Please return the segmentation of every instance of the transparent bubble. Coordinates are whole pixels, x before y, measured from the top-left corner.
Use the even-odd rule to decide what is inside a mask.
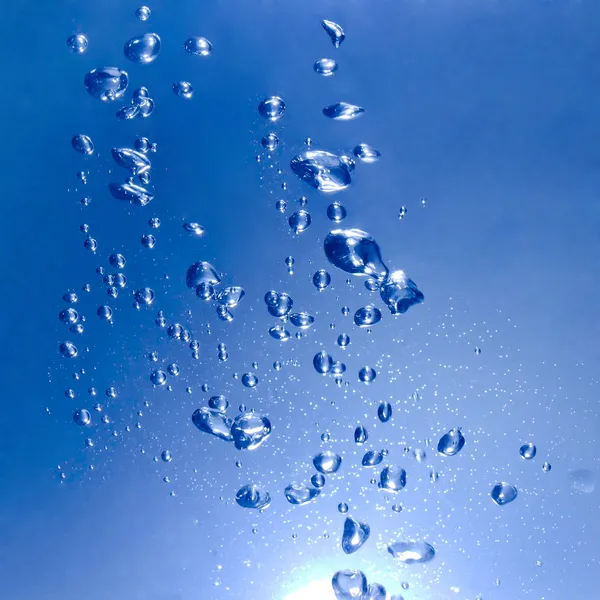
[[[290,163],[290,167],[297,177],[319,191],[326,193],[331,193],[338,192],[347,188],[351,183],[351,178],[350,171],[347,164],[343,161],[341,157],[330,152],[319,150],[309,150],[293,157]]]
[[[354,119],[362,115],[366,111],[362,107],[345,102],[340,102],[323,108],[323,114],[329,118],[335,120],[341,120],[345,121]]]
[[[145,305],[149,306],[153,303],[155,296],[155,292],[150,288],[146,287],[140,289],[135,292],[134,296],[136,301],[141,305]]]
[[[313,462],[316,469],[321,473],[326,475],[328,474],[332,474],[338,471],[342,462],[342,457],[332,451],[324,451],[314,457]]]
[[[71,342],[62,342],[59,346],[59,351],[62,356],[66,358],[73,358],[77,357],[78,353],[77,347]]]
[[[254,388],[258,384],[259,380],[257,376],[255,374],[251,373],[244,373],[242,376],[241,380],[243,385],[248,388]]]
[[[322,26],[329,36],[335,48],[338,48],[345,39],[345,35],[344,31],[340,25],[332,21],[328,20],[322,20]]]
[[[285,496],[289,503],[295,505],[303,505],[312,501],[320,495],[320,491],[321,490],[309,487],[302,483],[298,483],[294,482],[287,486],[284,491]]]
[[[377,375],[375,369],[367,366],[360,369],[358,376],[360,381],[364,383],[370,383],[374,381]]]
[[[80,426],[91,426],[91,416],[90,412],[86,409],[77,409],[73,415],[73,419],[76,424]]]
[[[360,522],[350,517],[347,517],[344,524],[341,544],[343,551],[347,554],[351,554],[359,550],[368,539],[370,535],[370,528],[368,524]]]
[[[141,239],[142,246],[146,248],[151,249],[155,247],[156,243],[156,237],[151,234],[144,234]]]
[[[79,153],[85,156],[89,156],[93,155],[94,151],[94,145],[90,137],[86,135],[82,134],[74,135],[71,141],[73,149]]]
[[[382,317],[381,311],[373,305],[368,305],[357,310],[354,316],[354,323],[359,327],[363,328],[370,327],[375,324],[379,323]]]
[[[279,139],[276,134],[271,132],[264,136],[261,141],[262,146],[268,151],[272,152],[277,149],[279,143]]]
[[[289,225],[292,230],[297,234],[304,232],[310,225],[312,220],[310,214],[306,211],[302,209],[292,214],[289,218]]]
[[[356,146],[353,151],[354,155],[358,158],[365,163],[373,163],[379,160],[381,156],[380,152],[368,144],[363,143]]]
[[[544,462],[542,466],[542,470],[547,473],[548,472],[550,472],[552,468],[551,464],[548,462]]]
[[[127,58],[133,62],[141,64],[148,64],[154,61],[160,52],[161,46],[161,41],[159,36],[154,33],[148,33],[141,36],[133,38],[127,42],[124,48],[124,53]]]
[[[77,322],[79,317],[77,311],[72,308],[68,308],[60,311],[59,316],[59,320],[63,323],[71,325]]]
[[[147,21],[149,19],[151,15],[151,11],[149,7],[145,6],[140,6],[136,11],[136,15],[139,20],[143,22]]]
[[[460,428],[454,428],[442,436],[439,441],[437,448],[438,452],[447,456],[453,456],[459,452],[463,447],[465,443],[465,439]]]
[[[285,110],[285,103],[279,96],[271,96],[261,101],[258,108],[259,114],[270,121],[276,121],[281,118]]]
[[[532,443],[526,443],[521,446],[519,450],[520,455],[523,459],[528,460],[533,459],[537,452],[536,446]]]
[[[67,45],[72,52],[78,54],[82,54],[87,50],[88,46],[88,40],[86,36],[82,34],[75,34],[70,36],[67,40]]]
[[[107,305],[102,305],[98,307],[97,312],[97,316],[102,320],[107,321],[111,321],[113,316],[113,312],[111,308]]]
[[[510,484],[503,482],[496,484],[493,488],[491,494],[491,498],[497,505],[501,506],[509,503],[515,500],[518,494],[518,491],[516,487]]]
[[[333,365],[333,359],[327,352],[323,350],[314,355],[313,361],[313,365],[315,369],[318,373],[323,374],[329,373]]]
[[[207,39],[203,37],[190,37],[185,41],[184,46],[185,51],[189,53],[196,56],[209,56],[212,51],[212,46],[211,42]]]
[[[128,83],[128,74],[124,71],[116,67],[95,68],[86,74],[84,84],[89,94],[98,99],[105,102],[111,102],[123,96],[126,90]]]
[[[161,458],[165,463],[171,462],[172,458],[172,455],[170,451],[168,450],[164,450],[161,454]]]
[[[109,258],[109,263],[114,267],[119,269],[123,269],[126,265],[126,261],[125,257],[121,254],[112,254]]]
[[[338,512],[344,514],[348,512],[348,505],[345,503],[342,502],[338,504]]]
[[[161,386],[166,384],[167,380],[167,375],[164,371],[159,369],[152,372],[150,376],[151,382],[156,386]]]
[[[96,239],[91,237],[89,237],[84,240],[84,248],[92,252],[96,252],[98,248],[98,243]]]
[[[311,482],[314,487],[319,489],[323,487],[325,485],[326,481],[324,475],[320,473],[316,474],[314,474],[311,478]]]
[[[321,291],[330,285],[331,281],[331,277],[329,273],[323,269],[317,271],[313,276],[313,283],[315,287]]]
[[[236,500],[237,504],[244,508],[256,509],[260,510],[268,507],[271,502],[270,494],[266,491],[253,484],[249,484],[241,488],[236,495]]]
[[[287,201],[282,199],[276,201],[276,208],[279,212],[284,213],[287,207]]]
[[[328,58],[321,58],[315,62],[313,68],[316,73],[325,76],[330,76],[334,74],[338,67],[338,66],[335,60]]]
[[[181,81],[174,83],[172,87],[173,91],[177,96],[182,97],[186,99],[191,99],[193,96],[193,88],[192,84],[186,81]]]

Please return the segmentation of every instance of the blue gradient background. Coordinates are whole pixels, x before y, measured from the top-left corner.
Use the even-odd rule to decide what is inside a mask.
[[[139,3],[106,1],[8,3],[3,13],[4,81],[1,158],[3,173],[1,354],[3,373],[0,449],[0,573],[3,599],[71,600],[332,599],[331,592],[305,591],[341,568],[358,568],[407,600],[498,598],[533,599],[596,598],[600,540],[597,493],[580,495],[569,488],[568,471],[584,467],[598,474],[599,261],[600,249],[598,64],[600,5],[589,1],[361,1],[151,2],[151,20],[142,24],[133,14]],[[321,243],[329,228],[325,199],[296,180],[287,166],[308,135],[322,148],[347,153],[358,142],[369,142],[384,154],[379,164],[357,166],[353,188],[334,197],[349,209],[344,226],[364,228],[378,240],[389,267],[405,269],[425,293],[426,302],[394,320],[388,313],[370,335],[339,312],[344,304],[354,310],[377,298],[326,263]],[[190,416],[213,392],[228,395],[233,411],[242,403],[268,414],[275,428],[269,442],[246,455],[193,429]],[[109,196],[107,183],[124,179],[109,154],[112,146],[131,146],[139,134],[159,143],[159,152],[152,156],[155,200],[145,208],[124,205]],[[113,114],[121,104],[105,105],[86,94],[82,79],[89,69],[115,63],[130,72],[130,90],[145,84],[158,106],[147,121],[118,122]],[[185,288],[185,270],[195,260],[209,260],[225,273],[225,283],[242,285],[248,293],[227,325]],[[272,324],[261,297],[271,287],[291,294],[298,309],[310,311],[318,320],[304,338],[279,345],[265,333]],[[282,495],[287,482],[311,477],[311,456],[328,447],[344,455],[344,465],[315,504],[292,508]],[[388,461],[408,469],[408,489],[389,502],[368,480],[377,475],[359,467],[362,451],[389,447]],[[87,324],[76,361],[60,360],[57,343],[73,337],[57,319],[63,292],[76,289]],[[273,158],[256,162],[260,139],[269,129],[256,113],[259,100],[280,93],[289,108],[275,129],[283,142]],[[398,566],[384,549],[387,542],[421,536],[437,547],[436,560],[428,565]],[[348,501],[352,515],[371,524],[371,541],[349,558],[339,548],[343,519],[335,506]],[[122,51],[125,41],[148,30],[160,34],[164,48],[155,63],[142,67],[127,62]],[[112,303],[95,269],[117,250],[127,257],[128,288]],[[202,346],[199,362],[153,324],[157,311],[190,327]],[[314,223],[296,239],[273,204],[284,197],[290,205],[304,193]],[[72,422],[73,410],[94,404],[85,390],[95,385],[112,423],[81,432]],[[232,501],[238,488],[252,481],[267,487],[275,500],[263,515],[243,510]],[[151,389],[147,353],[156,349],[164,366],[176,361],[183,370],[172,391]],[[347,387],[315,374],[310,358],[323,347],[348,364]],[[433,451],[439,435],[461,425],[468,443],[457,458],[443,460]],[[343,124],[323,118],[321,107],[343,99],[366,107],[365,116]],[[498,479],[518,486],[520,498],[503,509],[490,502],[489,491]],[[207,36],[215,48],[207,60],[186,55],[181,45],[189,35]],[[70,139],[76,132],[91,135],[98,153],[88,161],[71,150]],[[319,25],[324,17],[343,24],[348,38],[336,51]],[[129,292],[146,285],[158,292],[153,308],[136,312]],[[339,72],[328,80],[313,74],[312,63],[325,55],[339,60]],[[151,216],[162,218],[155,250],[144,250],[139,241]],[[89,36],[89,50],[81,56],[71,55],[64,41],[78,30]],[[322,294],[309,281],[318,268],[329,268],[334,284]],[[86,222],[100,245],[95,257],[84,249],[79,224]],[[170,86],[182,78],[195,85],[193,100],[177,99]],[[395,403],[392,423],[378,424],[375,407],[384,399]],[[232,374],[254,370],[262,380],[255,390],[246,390]],[[375,365],[379,376],[370,387],[359,384],[356,373],[365,364]],[[201,241],[183,234],[184,220],[200,221],[208,232]],[[369,446],[356,448],[351,431],[361,422],[370,430]],[[112,327],[95,318],[96,307],[107,302],[116,310]],[[402,455],[404,445],[429,449],[426,465]],[[537,443],[537,459],[522,462],[517,449],[525,440]],[[334,343],[343,331],[353,339],[345,355]],[[165,447],[174,453],[172,464],[152,461]],[[229,345],[229,362],[217,362],[219,342]],[[294,276],[287,274],[283,259],[290,254],[297,260]],[[75,178],[80,169],[90,170],[86,187]],[[103,396],[110,384],[120,392],[114,401]],[[435,486],[428,481],[430,466],[441,473]],[[279,373],[270,369],[273,360],[289,361]],[[87,209],[78,204],[83,194],[94,199]],[[77,390],[75,401],[63,396],[67,387]],[[401,205],[409,209],[404,221],[396,218]],[[390,510],[395,500],[405,508],[399,515]],[[87,436],[96,440],[94,449],[83,448]]]

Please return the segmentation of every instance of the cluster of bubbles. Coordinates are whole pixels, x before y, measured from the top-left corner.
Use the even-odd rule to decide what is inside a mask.
[[[323,250],[329,263],[344,273],[365,277],[367,290],[377,293],[392,315],[400,315],[424,301],[424,295],[403,270],[390,270],[383,260],[380,246],[370,234],[359,229],[334,229],[325,236]],[[381,152],[367,143],[355,144],[350,156],[312,148],[312,140],[306,139],[307,149],[291,158],[290,168],[300,181],[325,194],[341,192],[351,185],[357,163],[372,164],[381,159]],[[239,450],[256,450],[266,442],[273,430],[269,418],[245,407],[234,418],[228,414],[229,402],[223,395],[215,395],[192,413],[192,423],[200,431],[232,444]],[[108,185],[113,198],[146,207],[155,197],[148,188],[152,164],[149,154],[158,148],[146,138],[138,138],[133,147],[113,147],[110,154],[117,166],[127,172],[127,177]],[[188,266],[185,283],[201,300],[215,302],[218,319],[227,322],[234,320],[234,311],[245,295],[244,288],[237,286],[221,287],[222,276],[210,262],[200,261]],[[311,503],[319,497],[328,477],[337,473],[342,465],[342,456],[330,449],[313,456],[314,471],[308,482],[292,481],[282,491],[288,503],[295,506]],[[283,342],[293,337],[286,325],[295,326],[297,339],[315,323],[315,317],[307,312],[292,312],[293,300],[288,293],[269,290],[264,298],[268,313],[280,321],[267,330],[271,338]],[[113,102],[125,97],[129,82],[128,73],[117,66],[94,68],[85,75],[84,84],[90,96],[104,102]],[[385,600],[387,591],[378,583],[369,583],[361,571],[346,570],[335,573],[331,582],[337,599]],[[406,565],[429,562],[436,556],[433,546],[423,540],[400,540],[387,545],[387,552],[396,560]],[[153,64],[161,52],[162,41],[155,32],[130,39],[124,46],[124,55],[131,62],[141,65]],[[369,540],[372,528],[365,522],[346,515],[343,525],[341,547],[345,554],[354,554]],[[147,88],[141,87],[133,91],[131,102],[117,111],[117,119],[124,120],[150,117],[156,105]],[[250,482],[240,488],[235,495],[235,502],[244,509],[264,510],[272,503],[271,494],[258,483]],[[116,253],[109,256],[109,264],[117,271],[109,275],[99,266],[108,296],[114,300],[127,285],[125,256]],[[378,488],[395,495],[407,487],[407,471],[398,465],[386,464],[379,474]],[[199,359],[199,343],[183,325],[175,322],[168,326],[163,312],[159,311],[155,321],[171,339],[188,343],[194,359]],[[332,374],[339,385],[347,366],[323,350],[313,356],[313,367],[320,375]],[[441,456],[454,457],[465,447],[465,438],[459,426],[449,430],[438,439],[437,450]],[[285,115],[286,105],[280,95],[263,98],[258,107],[258,114],[274,127]],[[323,116],[336,121],[354,120],[366,113],[363,107],[343,101],[322,108]],[[370,328],[382,321],[382,311],[374,304],[368,304],[355,310],[353,321],[358,328]],[[290,229],[296,234],[306,233],[312,222],[305,197],[300,197],[300,208],[287,218]],[[519,493],[515,485],[502,481],[494,484],[489,495],[496,505],[503,506],[515,501]],[[58,319],[74,334],[83,334],[85,319],[72,305],[60,310]],[[204,37],[190,37],[183,44],[185,52],[193,56],[208,57],[212,51],[212,43]],[[591,494],[595,485],[593,473],[578,469],[570,474],[573,490]],[[153,370],[149,378],[154,387],[166,386],[170,376],[178,377],[181,369],[174,362],[166,367]],[[78,134],[71,139],[72,148],[86,159],[95,155],[95,145],[88,135]],[[369,470],[383,463],[388,454],[386,449],[368,449],[361,458],[361,466]],[[132,292],[135,308],[153,305],[156,295],[150,287],[139,287]],[[332,77],[338,70],[337,60],[323,57],[314,63],[313,69],[319,76]],[[346,40],[342,26],[325,19],[322,24],[336,49]],[[67,45],[74,54],[83,54],[88,48],[88,38],[80,33],[68,37]],[[346,209],[337,201],[327,206],[327,218],[338,225],[347,217]],[[321,268],[312,277],[313,286],[321,292],[331,284],[331,273]],[[73,422],[84,429],[92,426],[92,412],[80,407],[73,414]],[[280,147],[280,137],[271,130],[260,141],[262,148],[271,154]],[[172,84],[173,93],[190,100],[194,92],[192,83],[182,80]],[[80,353],[72,341],[62,341],[57,349],[63,357],[74,360]],[[390,422],[393,410],[390,402],[381,402],[376,410],[380,423]],[[90,225],[82,224],[80,229],[86,236],[83,247],[93,252],[98,251],[98,241],[90,235]],[[359,370],[358,379],[367,385],[378,377],[374,368],[366,366]],[[202,237],[206,231],[198,222],[184,222],[183,229],[192,236]],[[96,309],[98,319],[112,323],[114,309],[106,303]],[[529,442],[520,446],[519,453],[524,460],[532,460],[537,452],[535,444]],[[369,438],[367,428],[359,424],[353,432],[356,445],[366,444]],[[260,381],[255,373],[247,372],[240,377],[245,388],[255,388]],[[155,235],[148,233],[142,236],[142,246],[152,249],[156,243]],[[142,5],[135,13],[142,22],[150,19],[151,9]],[[227,346],[221,342],[218,346],[218,358],[222,363],[228,359]],[[350,337],[342,332],[336,340],[342,350],[350,344]],[[69,292],[62,297],[69,305],[78,303],[77,294]],[[154,231],[160,227],[160,220],[153,216],[147,223]],[[169,463],[173,457],[169,449],[161,453],[162,462]],[[288,206],[286,200],[277,200],[277,207],[283,214]],[[289,273],[293,272],[294,259],[289,255],[285,260]],[[416,461],[425,460],[424,450],[414,450]],[[337,510],[344,515],[349,511],[347,503],[340,503]],[[105,391],[108,398],[116,398],[116,390],[112,386]],[[69,388],[64,395],[73,399],[76,393]],[[398,212],[401,220],[408,210],[402,206]],[[551,471],[551,464],[543,462],[543,472]],[[159,356],[154,351],[149,357],[156,363]],[[94,410],[102,413],[102,405],[94,404]],[[391,508],[396,512],[403,510],[398,503]],[[93,441],[87,437],[86,446],[93,447]],[[274,369],[281,369],[281,362],[275,361]],[[101,421],[108,423],[110,419],[104,414]],[[85,172],[78,175],[85,184]]]
[[[223,321],[232,321],[234,317],[233,311],[245,295],[244,289],[239,286],[232,286],[226,287],[220,290],[215,289],[221,284],[222,277],[211,263],[204,261],[200,261],[192,264],[188,269],[186,276],[186,284],[188,288],[194,289],[197,297],[207,302],[215,300],[216,304],[216,312],[219,318]]]

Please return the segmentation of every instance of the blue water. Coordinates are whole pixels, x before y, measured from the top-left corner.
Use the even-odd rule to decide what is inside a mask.
[[[26,2],[3,7],[3,210],[1,223],[3,408],[0,414],[0,598],[8,600],[240,600],[335,600],[331,580],[338,571],[355,569],[404,600],[516,598],[520,600],[596,599],[600,549],[598,519],[598,405],[600,254],[598,54],[600,5],[586,0],[506,2],[456,1],[149,2],[150,18],[141,22],[136,2]],[[380,160],[339,167],[346,190],[326,195],[293,173],[289,161],[309,148],[349,157],[360,143],[381,152]],[[364,230],[377,242],[383,258],[369,284],[328,261],[323,245],[327,233],[337,228]],[[191,416],[217,394],[227,397],[231,421],[248,409],[267,419],[272,431],[238,429],[233,443],[195,427]],[[142,207],[110,194],[129,177],[110,151],[134,146],[144,136],[152,143],[150,181],[134,180],[154,197]],[[222,281],[214,289],[241,286],[246,294],[235,307],[201,299],[186,284],[187,269],[199,260],[212,263]],[[128,85],[121,99],[105,103],[85,91],[86,73],[111,65],[128,72]],[[393,315],[379,291],[388,270],[409,277],[407,311]],[[146,32],[160,35],[160,53],[146,65],[127,60],[123,46]],[[132,105],[134,90],[146,86],[155,108],[150,117],[119,121],[115,113]],[[342,550],[345,518],[368,525],[370,536],[350,555]],[[259,103],[272,95],[284,99],[285,113],[272,123],[259,115]],[[343,101],[365,109],[352,120],[330,120],[322,110]],[[323,451],[341,457],[338,471],[319,477],[312,460]],[[190,36],[203,36],[213,44],[210,56],[194,56],[183,48]],[[458,451],[438,452],[441,437],[459,426],[465,442]],[[342,25],[346,38],[336,49],[320,24],[326,18]],[[373,304],[382,317],[368,328],[355,325],[355,312]],[[377,487],[387,466],[407,484],[396,493]],[[277,318],[277,310],[315,317],[306,330]],[[90,137],[95,151],[89,158],[74,150],[70,140],[81,133]],[[84,333],[71,332],[58,314],[74,308]],[[321,58],[334,58],[339,68],[327,78],[314,71]],[[81,32],[89,42],[84,53],[71,52],[66,39]],[[311,488],[292,488],[311,501],[299,506],[285,497],[295,482]],[[264,302],[269,289],[290,296],[274,308]],[[491,491],[500,483],[517,489],[495,503]],[[64,341],[75,344],[78,356],[65,359],[58,350]],[[394,557],[389,547],[415,553],[407,564]],[[326,374],[319,374],[312,361],[326,351]],[[280,143],[270,152],[260,140],[274,132]],[[365,454],[383,452],[380,464],[362,465]],[[377,416],[382,401],[393,408],[387,422]],[[536,456],[525,460],[519,449],[531,442]],[[356,427],[365,427],[368,439],[355,444]],[[108,257],[119,253],[126,258],[122,268]],[[261,511],[239,505],[245,503],[270,504]],[[79,296],[75,305],[62,300],[69,291]]]

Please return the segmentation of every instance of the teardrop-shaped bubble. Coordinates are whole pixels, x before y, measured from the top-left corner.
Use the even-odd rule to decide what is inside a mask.
[[[276,340],[281,341],[288,341],[291,337],[291,333],[282,325],[276,325],[269,328],[268,332],[271,337]]]
[[[272,292],[276,296],[272,296],[269,304],[268,302],[268,311],[272,316],[279,317],[285,317],[290,313],[293,306],[293,300],[287,293],[283,292],[282,293]]]
[[[340,467],[342,462],[342,458],[339,455],[332,451],[324,451],[317,455],[313,459],[313,463],[316,469],[321,473],[326,475],[329,474],[336,473]]]
[[[344,230],[338,229],[330,232],[326,237],[324,243],[325,254],[331,263],[345,272],[357,275],[374,277],[378,280],[384,280],[388,274],[388,270],[383,262],[379,245],[368,233],[358,229],[350,229]]]
[[[127,58],[133,62],[141,64],[148,64],[154,61],[157,57],[161,48],[161,41],[159,36],[154,33],[147,33],[141,36],[133,38],[126,43],[124,47],[124,53]]]
[[[216,296],[217,303],[227,306],[229,308],[234,308],[238,305],[241,300],[245,295],[244,289],[239,286],[229,286],[220,291]]]
[[[526,443],[521,446],[519,451],[522,458],[526,460],[532,460],[536,455],[537,451],[536,446],[532,443]]]
[[[311,327],[315,320],[313,316],[306,312],[300,312],[298,313],[294,313],[289,316],[289,322],[296,327],[302,329],[307,329]]]
[[[87,73],[84,80],[84,84],[89,94],[95,98],[107,102],[111,102],[123,96],[126,90],[128,83],[128,74],[117,67],[104,67],[93,69]]]
[[[94,151],[94,145],[90,137],[84,134],[80,134],[73,137],[71,142],[74,150],[81,154],[85,156],[89,156],[93,155]]]
[[[288,220],[290,228],[297,234],[304,232],[311,225],[312,219],[310,213],[307,211],[302,209],[294,213],[290,216]]]
[[[188,288],[197,288],[200,284],[205,283],[212,285],[217,285],[221,282],[221,278],[212,264],[205,261],[201,261],[193,264],[189,267],[186,276],[186,284]]]
[[[87,426],[91,425],[91,413],[86,409],[77,409],[73,415],[73,419],[76,424],[80,426]]]
[[[325,116],[334,120],[341,120],[345,121],[354,119],[363,114],[366,110],[362,107],[345,102],[340,102],[323,108],[323,113]]]
[[[337,63],[334,59],[326,58],[321,58],[315,62],[313,67],[315,72],[323,76],[329,76],[335,73],[338,67]]]
[[[131,202],[139,206],[145,206],[153,200],[154,196],[143,187],[133,183],[126,183],[120,184],[114,183],[110,183],[109,188],[112,195],[115,199]]]
[[[377,414],[379,419],[382,423],[386,423],[391,419],[392,415],[392,405],[388,402],[381,402],[378,408]]]
[[[353,152],[355,156],[365,163],[373,163],[379,160],[381,153],[370,145],[362,143],[354,147]]]
[[[313,278],[313,285],[320,291],[321,291],[330,285],[331,281],[331,277],[329,273],[323,269],[322,269],[314,273]]]
[[[336,600],[364,600],[364,597],[367,592],[367,579],[364,573],[358,570],[342,570],[335,573],[332,579],[332,587],[335,594]]]
[[[231,430],[234,442],[236,448],[242,450],[253,450],[257,448],[267,439],[270,434],[272,429],[270,421],[266,416],[262,416],[257,413],[251,412],[239,415],[235,418]]]
[[[330,20],[322,20],[322,26],[325,30],[329,36],[335,48],[339,48],[339,47],[345,38],[345,34],[343,28],[338,24]]]
[[[372,305],[368,305],[357,310],[354,316],[354,323],[359,327],[364,328],[369,327],[376,324],[381,320],[382,314],[380,310]]]
[[[365,443],[368,439],[368,433],[365,427],[363,426],[359,426],[355,428],[354,436],[354,440],[356,444],[361,445]]]
[[[238,505],[244,508],[256,509],[260,510],[268,507],[271,502],[270,494],[266,491],[254,484],[249,484],[239,489],[236,495],[236,501]]]
[[[261,101],[258,108],[259,114],[266,119],[273,122],[280,119],[285,111],[285,102],[278,96],[271,96]]]
[[[213,396],[208,400],[208,404],[211,409],[216,410],[220,412],[225,412],[229,405],[229,403],[226,397],[222,395],[216,395],[218,396]]]
[[[376,583],[371,583],[368,587],[366,597],[365,595],[364,600],[386,600],[387,596],[387,592],[385,587],[380,584]],[[398,596],[392,597],[396,600],[402,600],[402,597]]]
[[[151,168],[151,162],[147,155],[141,152],[128,148],[112,148],[111,153],[116,163],[120,166],[130,171],[134,175],[140,175],[150,170]]]
[[[406,472],[403,468],[395,466],[387,466],[382,471],[380,475],[380,487],[388,491],[396,492],[402,489],[406,486]]]
[[[307,504],[317,498],[320,494],[320,490],[312,487],[304,485],[306,484],[294,482],[287,486],[284,491],[286,498],[290,504],[299,505]]]
[[[192,420],[195,426],[201,431],[208,433],[226,441],[230,442],[234,440],[231,430],[233,422],[231,418],[225,416],[222,412],[204,407],[195,410],[192,416]]]
[[[518,494],[518,491],[516,487],[508,483],[504,482],[497,483],[492,489],[491,494],[492,499],[497,505],[501,506],[505,505],[515,500]]]
[[[136,301],[141,305],[151,305],[153,302],[155,297],[155,293],[150,287],[146,287],[140,289],[135,292],[134,296]]]
[[[365,467],[373,467],[379,464],[383,461],[383,453],[380,451],[371,450],[366,452],[362,459],[362,465]]]
[[[313,365],[316,371],[321,374],[327,374],[331,369],[333,364],[333,360],[331,356],[325,351],[321,351],[314,355],[313,361]]]
[[[571,487],[575,491],[587,494],[592,494],[595,489],[595,477],[592,471],[585,469],[576,469],[578,470],[571,471],[568,476]]]
[[[381,298],[386,304],[393,315],[406,313],[409,308],[414,305],[423,302],[424,296],[413,281],[407,277],[405,273],[401,270],[397,270],[389,275],[380,288],[380,294]]]
[[[348,187],[351,183],[351,176],[347,165],[337,155],[330,152],[319,150],[310,150],[297,155],[291,160],[290,165],[293,172],[303,181],[322,192],[327,193],[338,192]]]
[[[184,46],[185,51],[192,55],[199,56],[209,56],[212,51],[212,46],[211,42],[207,39],[203,37],[194,36],[189,38],[185,41]]]
[[[348,516],[345,521],[344,526],[341,545],[343,550],[346,554],[351,554],[360,549],[362,545],[366,542],[370,535],[370,528],[368,524],[360,522]]]
[[[459,452],[463,447],[465,443],[465,439],[460,428],[453,428],[440,438],[437,448],[438,452],[447,456],[453,456]]]
[[[417,541],[411,540],[411,541],[391,543],[388,547],[388,552],[396,559],[406,564],[423,563],[427,562],[433,559],[435,555],[435,550],[431,545],[423,541]]]

